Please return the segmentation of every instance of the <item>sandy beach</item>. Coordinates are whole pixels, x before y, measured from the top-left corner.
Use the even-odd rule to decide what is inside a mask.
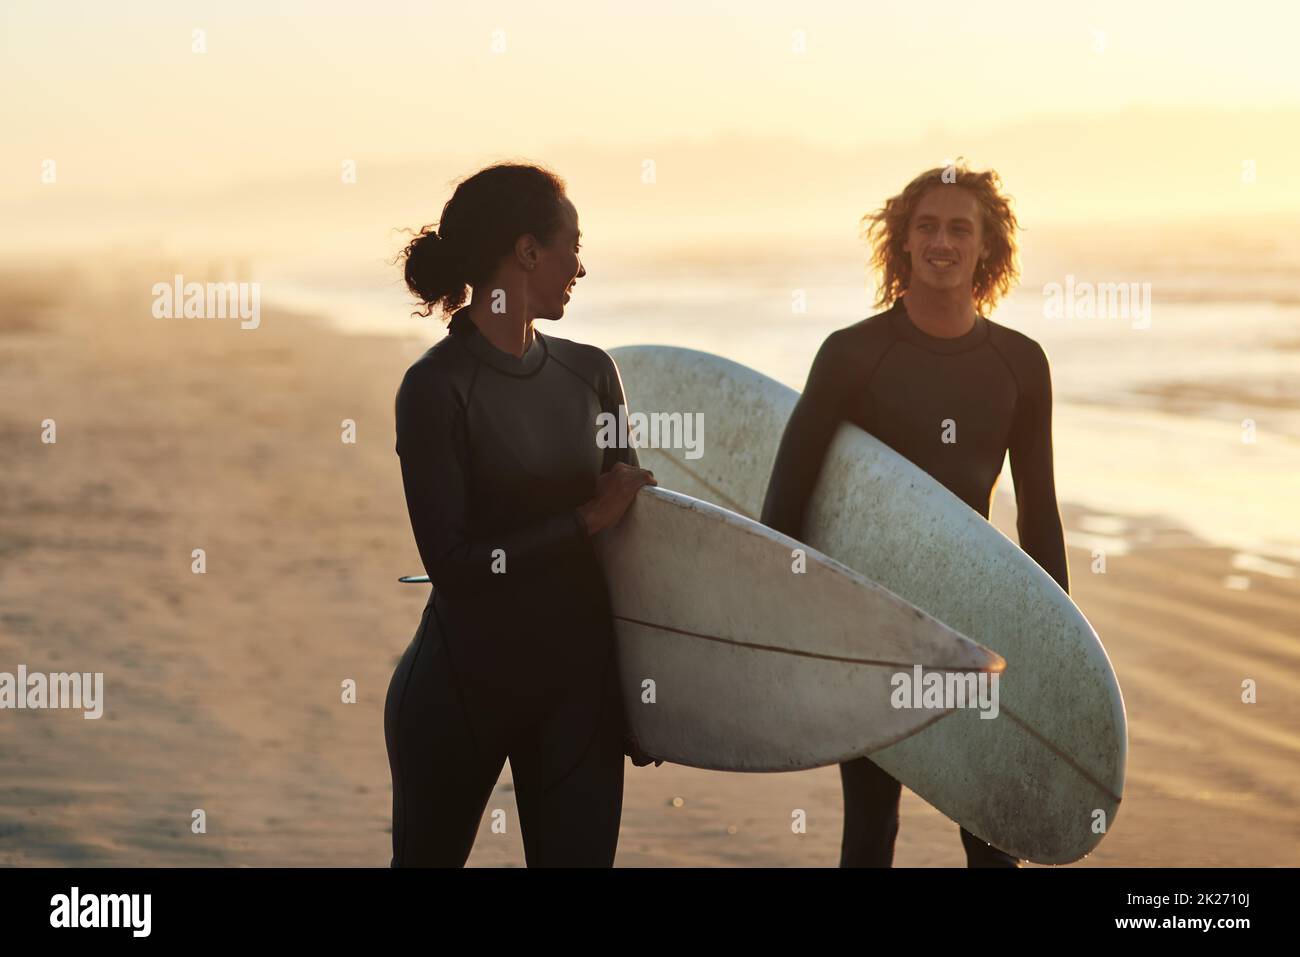
[[[391,788],[382,727],[383,700],[394,664],[416,628],[427,591],[395,581],[421,569],[407,519],[393,440],[393,395],[405,367],[443,332],[433,319],[423,343],[390,336],[344,336],[312,316],[265,310],[255,331],[230,320],[152,318],[150,286],[177,271],[204,274],[205,264],[142,264],[97,273],[4,271],[0,286],[0,670],[104,672],[105,716],[92,721],[73,711],[0,711],[0,865],[388,866]],[[1071,592],[1104,641],[1121,682],[1129,715],[1130,754],[1125,802],[1105,842],[1078,866],[1300,866],[1300,582],[1234,566],[1234,552],[1161,531],[1093,574],[1088,550],[1070,548]],[[837,768],[780,775],[719,774],[671,766],[635,768],[628,763],[619,866],[833,866],[838,860],[842,806]],[[962,866],[956,825],[905,791],[897,866]],[[507,834],[482,829],[470,865],[521,866],[523,857],[507,769],[488,808],[507,810]],[[1067,530],[1080,541],[1106,517],[1062,502]],[[1005,486],[993,518],[1014,539],[1014,511]],[[807,834],[790,832],[794,809],[807,811]],[[1240,701],[1247,677],[1259,687],[1257,704]],[[206,552],[206,574],[191,573],[192,551]],[[57,443],[40,442],[45,419],[56,421]],[[206,834],[190,831],[195,808],[206,812]],[[340,441],[343,420],[356,422],[356,443]],[[356,682],[356,704],[340,700],[348,680]]]

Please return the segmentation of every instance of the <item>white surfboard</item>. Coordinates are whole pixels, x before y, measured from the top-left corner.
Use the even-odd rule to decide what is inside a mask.
[[[975,675],[999,674],[1006,663],[998,656],[838,562],[756,522],[705,501],[657,487],[643,487],[619,523],[593,539],[608,585],[615,627],[621,683],[630,723],[642,750],[653,757],[698,768],[733,771],[789,771],[831,765],[877,751],[955,712],[953,708],[898,708],[892,703],[895,674]],[[406,576],[402,582],[428,583],[428,576]]]
[[[806,542],[1005,657],[1008,669],[999,679],[999,716],[991,721],[966,708],[870,756],[872,760],[957,823],[1005,851],[1038,863],[1068,863],[1086,855],[1113,824],[1123,791],[1127,748],[1126,719],[1119,687],[1105,650],[1085,617],[1050,576],[998,530],[922,470],[861,429],[843,423],[832,442],[806,512]],[[664,346],[635,346],[610,350],[620,369],[630,412],[704,413],[703,455],[690,459],[683,448],[638,448],[641,463],[654,471],[660,484],[758,518],[783,430],[798,393],[749,368],[711,354]]]
[[[988,673],[1002,670],[1002,659],[842,564],[734,512],[664,488],[645,487],[617,525],[594,538],[608,584],[617,638],[620,675],[630,723],[643,750],[649,755],[692,767],[736,771],[783,771],[820,767],[872,753],[952,714],[954,709],[896,708],[891,704],[892,676],[922,667],[924,673]]]

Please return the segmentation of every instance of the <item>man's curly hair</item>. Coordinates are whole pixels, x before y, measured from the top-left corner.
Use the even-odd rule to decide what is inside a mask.
[[[911,277],[910,255],[903,250],[912,216],[922,196],[933,187],[962,187],[974,194],[983,213],[982,232],[990,251],[988,257],[977,263],[973,278],[973,298],[980,313],[987,313],[1009,292],[1019,278],[1016,231],[1020,228],[1011,206],[1011,198],[1001,192],[1001,180],[995,171],[972,172],[959,158],[956,164],[927,170],[911,181],[901,193],[887,200],[881,209],[862,217],[862,232],[871,248],[871,267],[879,277],[876,305],[883,308],[889,306],[907,290]]]

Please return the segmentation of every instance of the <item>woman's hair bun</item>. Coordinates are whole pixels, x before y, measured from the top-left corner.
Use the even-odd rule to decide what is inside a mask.
[[[440,236],[433,225],[422,228],[406,247],[403,253],[405,282],[410,292],[424,304],[425,308],[421,314],[427,316],[440,304],[449,313],[464,303],[466,291],[466,283],[457,266],[446,239]]]
[[[399,258],[405,258],[404,275],[407,287],[424,307],[418,314],[426,317],[439,307],[448,316],[466,302],[468,287],[489,281],[520,235],[531,234],[543,243],[550,243],[563,221],[564,182],[556,174],[538,166],[519,164],[500,164],[483,169],[461,182],[445,205],[437,228],[426,225],[416,234]]]

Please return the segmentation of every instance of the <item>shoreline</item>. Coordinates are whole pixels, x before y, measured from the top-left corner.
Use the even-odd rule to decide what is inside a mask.
[[[1059,380],[1054,401],[1054,424],[1058,498],[1062,512],[1074,507],[1113,516],[1142,534],[1150,527],[1171,528],[1181,525],[1196,539],[1292,566],[1292,575],[1300,574],[1300,517],[1259,512],[1253,502],[1287,497],[1300,470],[1300,421],[1270,388],[1271,377],[1249,386],[1235,382],[1192,383],[1176,375],[1130,389],[1096,388],[1084,396],[1063,392]],[[384,335],[409,344],[415,356],[441,337],[439,319],[413,320],[402,330],[396,321],[363,328],[361,317],[375,317],[379,297],[351,290],[329,296],[299,292],[287,296],[299,314],[314,315],[344,336]],[[603,308],[583,303],[556,333],[607,348],[634,343],[669,343],[730,353],[725,343],[697,343],[687,338],[689,330],[647,322],[630,336],[628,322],[593,323],[581,310]],[[766,352],[731,356],[796,389],[802,388],[806,366],[793,367],[781,348],[779,360]],[[808,325],[809,338],[797,346],[803,353],[831,327],[820,321]],[[391,314],[403,316],[407,296],[392,283]],[[1198,471],[1195,494],[1170,496],[1193,470]],[[762,325],[763,334],[790,345],[791,329]],[[1004,464],[997,491],[998,498],[1013,486],[1009,462]],[[1241,496],[1241,470],[1252,472],[1252,495]],[[1065,363],[1055,364],[1053,379],[1068,379]],[[1246,417],[1253,422],[1250,445],[1245,444],[1243,432]]]

